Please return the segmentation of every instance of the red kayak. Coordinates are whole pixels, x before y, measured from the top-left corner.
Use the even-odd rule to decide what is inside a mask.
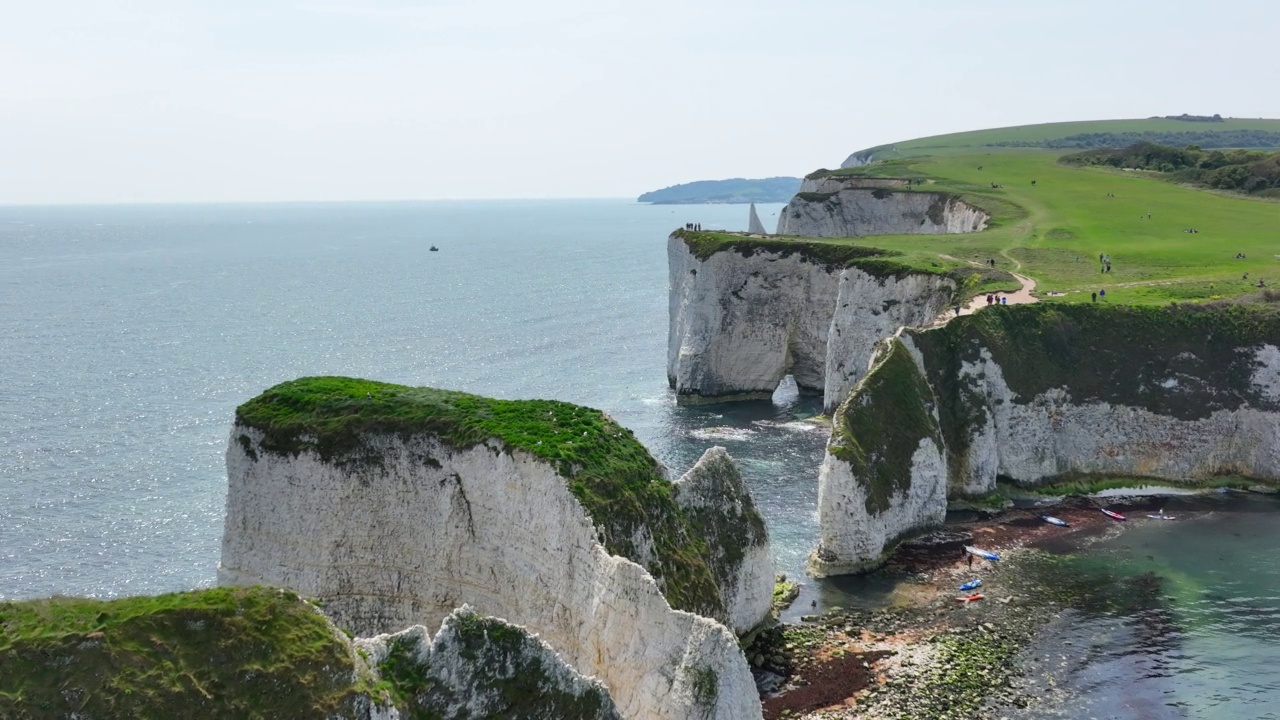
[[[1100,508],[1101,512],[1114,519],[1122,521],[1126,520],[1126,516],[1123,515],[1105,508]]]
[[[962,602],[966,603],[984,599],[984,595],[980,593],[975,593],[967,596],[955,597],[953,599],[958,602]]]

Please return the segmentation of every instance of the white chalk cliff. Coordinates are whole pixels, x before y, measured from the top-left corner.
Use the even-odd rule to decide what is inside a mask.
[[[579,673],[597,677],[608,689],[622,717],[630,719],[760,718],[761,710],[754,684],[734,633],[717,621],[671,608],[654,578],[636,562],[610,554],[601,543],[600,531],[551,463],[493,440],[460,450],[429,434],[370,433],[360,436],[364,454],[377,458],[376,464],[326,462],[311,448],[293,454],[273,452],[259,429],[237,424],[227,453],[228,497],[219,584],[278,584],[324,600],[326,613],[357,634],[394,632],[412,625],[435,626],[465,602],[479,613],[529,628]],[[752,621],[766,573],[771,587],[773,569],[766,552],[750,546],[736,560],[744,579],[726,592],[735,624]],[[689,506],[709,502],[697,467],[676,494]],[[742,510],[740,498],[731,503],[730,516]],[[718,465],[728,459],[712,452],[709,462]],[[637,537],[638,548],[653,539]]]
[[[951,303],[956,283],[948,277],[920,272],[880,274],[810,256],[802,245],[726,247],[702,259],[695,254],[681,231],[669,237],[668,250],[670,284],[669,307],[668,380],[681,403],[769,397],[784,377],[790,373],[802,391],[822,394],[828,412],[836,407],[866,370],[874,345],[901,327],[930,323]]]
[[[948,194],[916,190],[902,191],[873,186],[876,181],[824,179],[808,183],[822,187],[833,186],[825,192],[802,192],[796,195],[780,213],[777,234],[810,237],[857,237],[869,235],[917,234],[948,234],[976,232],[985,228],[990,215]]]
[[[835,419],[832,439],[820,476],[820,543],[810,565],[818,575],[854,572],[881,564],[897,538],[942,524],[946,497],[981,495],[996,489],[997,476],[1025,486],[1084,476],[1149,478],[1165,483],[1193,483],[1228,474],[1272,484],[1280,481],[1280,321],[1264,312],[1242,320],[1243,310],[1166,310],[1085,306],[1003,308],[955,320],[944,328],[904,331],[893,361],[882,363],[856,388]],[[909,457],[893,448],[914,448]]]

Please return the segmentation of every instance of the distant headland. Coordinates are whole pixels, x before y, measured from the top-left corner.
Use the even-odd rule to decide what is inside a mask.
[[[675,185],[643,194],[638,197],[637,202],[657,204],[727,204],[766,203],[787,203],[799,189],[802,179],[794,177],[772,177],[760,179],[731,178],[733,179],[698,181]]]

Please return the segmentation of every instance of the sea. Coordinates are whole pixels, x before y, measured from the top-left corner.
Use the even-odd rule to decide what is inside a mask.
[[[820,404],[784,384],[770,401],[679,407],[666,381],[668,306],[667,235],[690,221],[709,229],[745,230],[748,208],[740,205],[652,206],[625,200],[503,201],[0,207],[0,600],[75,595],[104,598],[202,588],[214,584],[223,524],[226,485],[224,456],[235,407],[276,383],[308,375],[343,375],[465,391],[500,398],[554,398],[601,409],[632,430],[676,476],[690,467],[707,447],[722,445],[737,459],[769,526],[779,571],[805,583],[797,608],[887,603],[893,583],[875,576],[822,584],[804,578],[804,561],[817,539],[817,476],[827,432],[810,421]],[[1155,644],[1141,631],[1141,608],[1083,614],[1060,630],[1075,650],[1053,677],[1053,688],[1100,718],[1280,718],[1280,575],[1273,549],[1280,546],[1280,503],[1258,498],[1251,504],[1199,513],[1195,522],[1148,523],[1116,541],[1077,552],[1120,573],[1168,572],[1181,585],[1165,614],[1175,638]],[[1126,715],[1098,698],[1123,697],[1141,687],[1142,707]],[[781,205],[760,205],[765,226],[775,223]],[[1093,565],[1070,571],[1089,578]]]

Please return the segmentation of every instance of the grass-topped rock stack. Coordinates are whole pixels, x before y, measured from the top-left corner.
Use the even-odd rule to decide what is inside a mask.
[[[273,584],[319,598],[338,624],[360,634],[394,632],[413,624],[435,625],[460,605],[534,630],[576,669],[604,681],[624,718],[659,712],[685,718],[696,709],[710,717],[750,717],[759,712],[750,677],[733,633],[709,617],[751,625],[767,616],[773,572],[759,516],[730,472],[701,473],[696,494],[725,496],[723,508],[683,509],[680,489],[630,432],[596,410],[553,401],[501,401],[468,394],[322,376],[283,383],[239,407],[228,451],[228,505],[219,580],[223,584]],[[714,700],[706,703],[705,683],[688,680],[694,667],[715,669]],[[718,510],[736,521],[708,522],[706,512]],[[759,578],[760,589],[743,592],[741,578]],[[653,677],[663,677],[661,692],[653,691]]]
[[[879,566],[898,540],[914,532],[942,523],[947,509],[944,452],[934,399],[926,378],[902,342],[892,338],[883,345],[877,363],[832,417],[832,434],[819,475],[819,512],[821,535],[819,546],[810,559],[810,571],[819,577],[859,572]]]

